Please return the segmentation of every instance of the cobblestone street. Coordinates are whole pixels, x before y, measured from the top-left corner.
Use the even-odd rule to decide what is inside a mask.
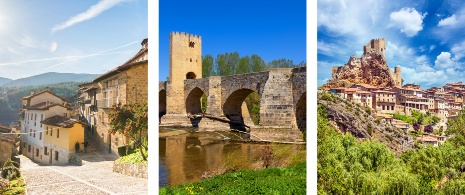
[[[133,177],[113,172],[112,171],[113,162],[117,156],[102,152],[96,152],[92,150],[87,153],[83,153],[79,154],[82,160],[82,166],[69,165],[63,166],[53,166],[43,165],[33,162],[27,157],[20,155],[21,168],[27,187],[27,194],[148,194],[148,183],[147,179]]]

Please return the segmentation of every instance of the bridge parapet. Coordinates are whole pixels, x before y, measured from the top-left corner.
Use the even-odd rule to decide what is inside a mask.
[[[160,81],[159,84],[159,93],[161,90],[165,90],[166,92],[166,89],[167,81]]]

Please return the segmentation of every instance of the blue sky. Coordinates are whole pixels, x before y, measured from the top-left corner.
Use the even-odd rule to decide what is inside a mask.
[[[187,32],[191,34],[200,35],[202,38],[202,55],[211,54],[215,59],[218,54],[222,54],[226,52],[237,52],[242,56],[257,54],[263,58],[266,62],[277,59],[284,58],[290,59],[297,63],[306,60],[306,2],[302,0],[282,1],[278,1],[274,0],[268,1],[263,0],[259,1],[255,0],[251,1],[240,0],[236,1],[210,1],[206,0],[194,1],[177,1],[159,0],[159,9],[160,13],[159,18],[159,56],[160,66],[159,79],[165,81],[169,73],[169,32]]]
[[[433,1],[435,0],[422,1],[356,0],[318,0],[317,24],[318,76],[318,86],[324,84],[331,76],[331,67],[345,65],[351,55],[361,56],[363,52],[363,45],[367,43],[374,38],[386,38],[387,44],[386,49],[387,63],[391,69],[398,65],[402,67],[402,76],[406,83],[418,83],[424,89],[434,86],[442,86],[449,82],[464,81],[465,43],[465,3],[457,0]]]
[[[64,1],[49,0],[35,1],[18,0],[16,1],[0,1],[0,77],[15,79],[22,78],[48,72],[83,73],[101,74],[122,64],[135,54],[141,47],[140,42],[148,36],[148,9],[147,0],[120,0]]]

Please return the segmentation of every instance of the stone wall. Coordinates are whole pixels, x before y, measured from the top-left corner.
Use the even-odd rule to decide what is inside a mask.
[[[116,172],[122,174],[140,178],[148,178],[148,165],[144,164],[127,164],[121,163],[117,161],[114,161],[113,166],[113,172]]]
[[[5,161],[11,158],[15,155],[16,155],[15,142],[18,139],[13,135],[1,134],[0,132],[0,166],[2,166]]]
[[[128,70],[127,71],[127,76],[126,91],[122,95],[126,96],[127,100],[126,104],[127,103],[138,102],[147,102],[148,98],[148,62],[146,62],[141,64],[133,66]]]

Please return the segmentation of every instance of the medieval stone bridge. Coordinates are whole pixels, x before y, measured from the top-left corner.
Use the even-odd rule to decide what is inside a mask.
[[[161,118],[160,125],[173,126],[190,126],[197,125],[186,117],[190,114],[202,113],[201,97],[204,93],[207,98],[207,105],[206,112],[215,116],[230,118],[238,117],[247,125],[253,127],[251,131],[257,133],[260,131],[265,134],[267,138],[272,139],[270,134],[280,137],[294,137],[296,140],[301,138],[301,131],[306,128],[306,67],[301,67],[297,68],[273,68],[263,72],[252,73],[228,76],[213,76],[205,78],[184,80],[184,90],[179,93],[170,93],[170,82],[160,82],[159,87],[160,103],[160,108],[159,112],[164,116]],[[255,91],[261,97],[260,102],[260,117],[258,126],[253,125],[244,103],[245,98]],[[198,123],[199,129],[222,128],[229,130],[228,125],[221,124],[204,118]],[[171,104],[177,104],[179,109],[170,109],[170,103],[169,98],[176,94],[184,97],[182,102],[175,102],[171,101]],[[179,108],[181,105],[185,108]]]

